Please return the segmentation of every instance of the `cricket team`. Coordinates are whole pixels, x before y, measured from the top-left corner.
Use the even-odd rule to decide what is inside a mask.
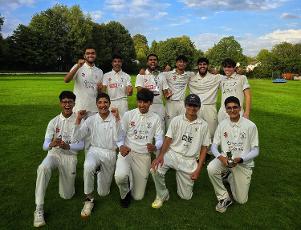
[[[78,60],[63,80],[67,83],[74,80],[74,92],[64,91],[59,95],[61,113],[49,122],[46,132],[43,148],[48,154],[37,169],[35,197],[36,209],[34,213],[34,226],[39,227],[45,225],[43,206],[46,191],[53,169],[58,168],[59,174],[59,195],[65,199],[69,199],[76,193],[74,184],[76,175],[77,153],[81,150],[85,150],[84,172],[84,204],[80,216],[85,219],[89,217],[95,204],[94,192],[94,178],[97,177],[97,193],[101,196],[109,195],[113,176],[119,189],[121,207],[128,208],[132,199],[137,200],[143,199],[149,174],[151,174],[155,185],[156,195],[151,207],[159,208],[170,198],[165,179],[165,174],[171,168],[176,171],[177,192],[180,198],[188,200],[193,197],[193,186],[205,164],[206,156],[209,152],[214,158],[207,166],[208,175],[214,189],[218,202],[215,210],[222,213],[235,201],[241,204],[248,202],[248,194],[255,157],[259,154],[258,133],[256,125],[249,119],[251,104],[250,86],[246,77],[236,73],[236,64],[232,59],[226,58],[222,64],[225,75],[213,74],[208,71],[209,63],[208,58],[200,57],[197,63],[198,73],[186,71],[188,59],[182,55],[176,57],[176,69],[159,72],[157,55],[151,53],[147,58],[147,68],[137,75],[135,86],[137,90],[137,108],[128,111],[128,98],[133,92],[130,76],[122,70],[122,56],[114,55],[112,59],[112,71],[103,74],[102,70],[95,66],[96,53],[94,48],[90,47],[85,49],[84,59]],[[218,113],[216,108],[217,94],[221,90],[221,106]],[[191,94],[185,96],[188,87]]]

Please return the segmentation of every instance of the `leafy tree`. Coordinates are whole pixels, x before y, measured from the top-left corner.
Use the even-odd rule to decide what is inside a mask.
[[[266,49],[262,49],[257,55],[256,57],[256,61],[260,62],[261,64],[257,67],[252,72],[248,73],[247,74],[248,77],[263,78],[271,78],[274,71],[276,71],[274,63],[275,63],[274,57],[270,51]]]
[[[146,64],[146,59],[149,52],[148,42],[145,36],[140,34],[137,34],[133,36],[133,40],[135,48],[136,56],[136,57],[140,64],[140,66],[145,66]]]
[[[216,44],[206,52],[206,55],[210,61],[211,65],[215,67],[220,67],[222,62],[225,58],[231,58],[237,62],[239,62],[242,66],[246,66],[247,62],[247,58],[243,55],[243,50],[240,44],[235,40],[233,36],[229,36],[231,37],[225,37],[223,38]]]

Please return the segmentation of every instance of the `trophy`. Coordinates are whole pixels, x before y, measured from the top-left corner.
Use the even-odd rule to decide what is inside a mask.
[[[227,151],[229,152],[226,152],[228,160],[227,159],[228,165],[227,167],[232,168],[234,165],[235,164],[233,158],[232,159],[232,155],[231,151]]]

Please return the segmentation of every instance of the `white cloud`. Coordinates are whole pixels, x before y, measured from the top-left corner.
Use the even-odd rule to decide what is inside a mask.
[[[250,56],[256,56],[261,49],[271,49],[275,45],[283,42],[287,42],[295,44],[296,43],[301,43],[301,30],[294,30],[277,30],[259,37],[249,33],[235,38],[240,44],[242,46],[244,54]],[[197,48],[201,49],[202,51],[206,51],[211,48],[220,41],[223,37],[227,37],[230,35],[209,33],[204,33],[191,38],[195,44]]]
[[[1,34],[2,32],[2,36],[5,38],[12,35],[13,31],[16,29],[19,24],[23,24],[25,23],[20,20],[12,17],[9,17],[11,18],[5,17],[4,23],[2,29]]]
[[[191,22],[191,20],[187,18],[182,17],[172,20],[176,22],[171,23],[170,26],[180,26]]]
[[[287,13],[283,13],[280,17],[283,19],[296,19],[301,18],[301,16],[299,15]]]
[[[92,19],[92,20],[96,22],[100,19],[101,19],[103,14],[102,15],[102,11],[98,10],[96,11],[91,11],[87,13]]]
[[[0,0],[0,10],[13,10],[19,8],[23,6],[30,6],[35,5],[33,4],[37,1],[35,0]]]
[[[191,8],[208,8],[222,10],[268,10],[277,8],[283,4],[286,0],[222,0],[224,1],[218,0],[201,0],[203,1],[197,0],[178,0],[183,3],[188,7]]]
[[[207,16],[203,16],[202,15],[201,20],[205,20],[209,18]]]

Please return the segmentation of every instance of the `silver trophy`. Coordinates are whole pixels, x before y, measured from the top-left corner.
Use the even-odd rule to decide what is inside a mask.
[[[228,160],[227,159],[228,165],[227,167],[231,168],[234,167],[234,163],[235,165],[234,160],[232,157],[232,155],[231,151],[227,151],[229,152],[226,152]]]

